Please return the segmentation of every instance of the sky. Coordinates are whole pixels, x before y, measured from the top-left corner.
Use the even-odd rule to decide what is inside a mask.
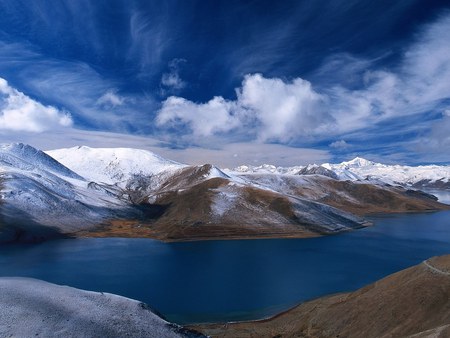
[[[450,2],[433,0],[329,0],[242,1],[226,0],[203,1],[65,0],[0,0],[0,143],[24,142],[44,150],[81,145],[96,147],[131,147],[151,150],[163,156],[186,163],[212,163],[224,167],[269,163],[283,166],[342,161],[359,156],[383,163],[420,164],[433,163],[450,164]]]

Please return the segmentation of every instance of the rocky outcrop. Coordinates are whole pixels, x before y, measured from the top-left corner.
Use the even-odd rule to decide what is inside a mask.
[[[316,165],[308,165],[300,170],[297,175],[320,175],[329,177],[334,179],[338,179],[338,176],[332,171],[324,167]]]

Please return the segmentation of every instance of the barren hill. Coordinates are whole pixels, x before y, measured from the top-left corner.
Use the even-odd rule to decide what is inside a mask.
[[[371,337],[375,338],[384,337],[450,337],[450,255],[429,259],[418,265],[396,273],[354,292],[338,294],[321,298],[307,302],[267,320],[229,324],[217,324],[198,326],[199,330],[213,337],[320,337],[328,338],[345,337]]]

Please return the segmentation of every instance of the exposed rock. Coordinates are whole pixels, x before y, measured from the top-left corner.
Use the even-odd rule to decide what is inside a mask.
[[[297,175],[320,175],[329,177],[334,179],[338,179],[338,176],[332,171],[324,167],[316,165],[308,165],[300,170]]]

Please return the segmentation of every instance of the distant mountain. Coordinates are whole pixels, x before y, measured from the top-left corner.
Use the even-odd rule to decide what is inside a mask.
[[[168,160],[148,151],[123,148],[116,149],[79,147],[43,152],[22,143],[0,146],[0,241],[32,241],[57,236],[101,236],[148,237],[166,240],[182,240],[222,238],[288,237],[307,237],[324,235],[361,227],[367,224],[361,216],[375,212],[400,212],[444,209],[444,205],[437,203],[434,197],[423,193],[366,180],[339,181],[339,171],[331,167],[313,165],[286,169],[266,167],[250,171],[226,171],[209,164],[201,166],[191,166]],[[365,168],[377,166],[360,160],[342,166],[342,168]]]
[[[374,162],[356,156],[353,160],[335,164],[327,163],[319,165],[298,166],[290,167],[277,167],[269,165],[264,165],[256,167],[248,166],[244,165],[227,171],[231,173],[241,174],[262,173],[301,175],[306,175],[317,174],[332,177],[340,180],[363,181],[367,181],[376,184],[382,184],[399,185],[410,188],[427,189],[450,189],[450,166],[429,165],[412,167],[414,166],[388,165]]]
[[[335,172],[322,166],[317,165],[313,164],[314,165],[308,165],[300,169],[296,174],[299,175],[320,175],[329,177],[334,179],[338,179],[338,177]]]

